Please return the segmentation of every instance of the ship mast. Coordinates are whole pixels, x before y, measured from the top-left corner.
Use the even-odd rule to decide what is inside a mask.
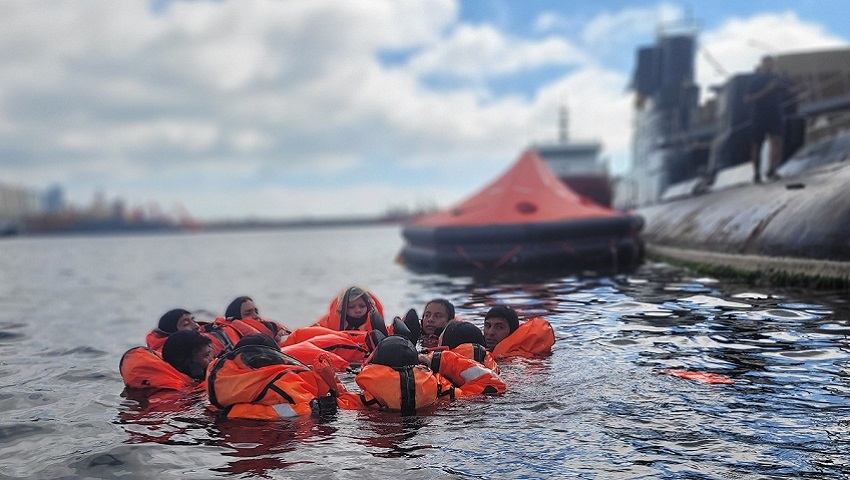
[[[567,144],[569,140],[568,121],[568,110],[565,105],[561,105],[559,109],[559,132],[558,136],[560,144]]]

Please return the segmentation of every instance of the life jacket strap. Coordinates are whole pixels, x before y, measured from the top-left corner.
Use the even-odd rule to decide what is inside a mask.
[[[448,397],[452,400],[456,399],[455,398],[455,390],[453,386],[448,387],[444,392],[443,390],[443,386],[442,384],[438,384],[437,396],[438,398],[446,396],[450,396]]]
[[[402,415],[415,415],[416,407],[416,387],[415,374],[412,367],[405,367],[407,368],[397,370],[399,374],[401,400],[400,409]]]
[[[258,402],[265,397],[269,390],[273,391],[279,395],[292,405],[296,403],[292,397],[278,386],[275,383],[287,374],[292,372],[287,370],[279,373],[274,377],[258,395],[254,400],[254,402]]]
[[[479,363],[484,364],[486,356],[486,348],[479,344],[473,344],[473,352],[474,360]]]

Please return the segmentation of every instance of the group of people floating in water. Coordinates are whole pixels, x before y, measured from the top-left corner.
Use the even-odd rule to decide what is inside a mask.
[[[123,355],[119,368],[126,387],[149,394],[206,392],[209,409],[225,417],[269,420],[313,414],[322,416],[344,409],[375,409],[397,411],[406,414],[449,400],[472,395],[499,395],[506,391],[497,362],[513,356],[531,357],[550,353],[555,340],[551,325],[540,317],[521,323],[514,309],[500,304],[487,310],[482,329],[456,316],[453,304],[445,299],[433,299],[425,305],[421,319],[414,308],[386,323],[382,304],[371,291],[353,286],[340,293],[331,303],[327,313],[313,325],[292,330],[274,321],[263,318],[251,297],[239,296],[227,307],[225,315],[208,322],[198,322],[189,310],[173,309],[161,316],[158,326],[146,336],[147,347],[134,347]],[[354,371],[357,390],[344,384],[336,373]]]

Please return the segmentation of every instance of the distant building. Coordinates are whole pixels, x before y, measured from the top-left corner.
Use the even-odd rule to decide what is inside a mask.
[[[65,210],[64,189],[59,185],[54,185],[48,189],[44,195],[44,199],[43,204],[45,213],[59,213]]]
[[[0,185],[0,219],[20,219],[24,217],[39,214],[42,210],[42,198],[39,192],[18,186]]]

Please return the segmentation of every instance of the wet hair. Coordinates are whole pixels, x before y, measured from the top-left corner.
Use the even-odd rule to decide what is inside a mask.
[[[427,309],[427,306],[433,303],[435,303],[443,305],[446,311],[447,317],[449,321],[455,318],[455,307],[451,302],[446,299],[442,298],[437,298],[429,301],[425,304],[425,309]]]
[[[365,323],[370,313],[374,308],[373,302],[365,289],[356,286],[352,286],[344,291],[340,297],[340,316],[344,321],[345,329],[357,329]],[[362,297],[364,299],[367,309],[365,314],[360,317],[349,316],[347,312],[348,306],[352,301]]]
[[[163,332],[171,334],[177,332],[177,325],[179,320],[183,315],[192,313],[187,310],[179,308],[173,309],[167,312],[160,317],[158,325],[158,329]]]
[[[270,347],[275,349],[280,350],[280,348],[273,338],[265,334],[258,333],[244,336],[236,343],[234,348],[238,348],[249,345],[257,345]]]
[[[417,365],[419,362],[418,353],[414,345],[406,338],[400,336],[394,335],[381,340],[378,344],[372,357],[371,363],[383,365],[395,368],[403,368],[408,366]]]
[[[237,342],[234,348],[234,352],[240,352],[243,363],[250,367],[255,369],[271,365],[285,365],[297,363],[292,361],[290,357],[282,353],[278,345],[275,340],[267,335],[258,333],[245,336]]]
[[[498,305],[491,308],[485,315],[485,320],[492,318],[502,318],[507,321],[511,333],[515,331],[519,326],[519,321],[517,313],[509,306],[502,305]]]
[[[462,344],[469,343],[478,344],[483,346],[486,345],[485,339],[481,330],[476,326],[469,322],[458,320],[453,320],[448,322],[442,334],[442,341],[441,345],[448,347],[449,349],[453,349]]]
[[[346,290],[349,301],[356,299],[367,294],[364,288],[353,286]],[[367,298],[367,304],[369,303]]]
[[[184,330],[182,331],[176,331],[167,338],[162,349],[162,358],[180,372],[196,380],[203,380],[206,372],[205,366],[201,365],[194,361],[194,355],[201,348],[211,345],[211,340],[197,332]]]
[[[251,297],[245,296],[239,296],[230,303],[227,308],[225,314],[225,318],[230,319],[235,319],[237,320],[242,318],[241,311],[241,305],[247,301],[253,301]]]

